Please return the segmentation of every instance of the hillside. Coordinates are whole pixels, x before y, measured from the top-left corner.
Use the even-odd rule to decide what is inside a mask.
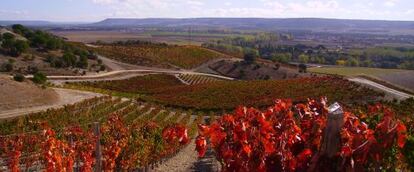
[[[281,80],[286,79],[306,77],[310,77],[312,75],[308,73],[301,73],[296,69],[290,68],[285,65],[279,63],[267,62],[257,62],[253,64],[247,64],[243,62],[228,60],[221,60],[208,66],[210,69],[222,75],[243,80]]]
[[[18,82],[14,81],[8,77],[0,74],[0,111],[36,106],[48,105],[53,103],[58,100],[58,96],[55,91],[49,88],[48,89],[44,89],[40,87],[35,85],[28,81],[26,82]]]
[[[162,43],[154,43],[138,41],[130,41],[126,42],[109,44],[98,45],[98,47],[92,49],[100,54],[112,59],[127,63],[138,65],[156,67],[176,68],[177,67],[181,68],[190,69],[198,66],[210,60],[220,58],[229,58],[229,56],[210,50],[206,49],[196,46],[184,46],[170,45]]]
[[[32,74],[40,72],[50,75],[78,75],[105,70],[105,67],[98,61],[96,56],[93,52],[66,41],[62,38],[41,30],[36,30],[20,25],[13,25],[12,27],[0,28],[0,72],[11,74]]]
[[[414,22],[408,21],[392,21],[370,20],[356,20],[334,19],[308,18],[187,18],[181,19],[159,18],[135,19],[114,18],[87,25],[90,27],[179,27],[187,27],[191,26],[196,28],[199,27],[213,27],[217,28],[221,27],[233,29],[249,29],[253,30],[257,29],[262,30],[305,30],[314,31],[360,33],[389,33],[393,34],[398,33],[405,33],[414,34]]]

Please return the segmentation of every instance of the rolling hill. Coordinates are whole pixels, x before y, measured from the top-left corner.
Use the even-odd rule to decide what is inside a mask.
[[[132,19],[122,18],[110,18],[96,23],[90,24],[87,26],[96,27],[191,27],[223,28],[238,29],[249,29],[253,30],[257,29],[264,30],[302,30],[306,27],[306,30],[315,31],[345,32],[366,33],[406,33],[410,32],[414,34],[414,21],[396,21],[374,20],[359,20],[337,19],[307,18],[185,18],[181,19],[159,18]]]

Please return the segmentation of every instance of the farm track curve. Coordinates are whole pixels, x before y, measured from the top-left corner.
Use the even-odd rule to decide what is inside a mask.
[[[386,94],[387,95],[398,100],[404,100],[414,96],[397,90],[390,88],[375,82],[367,79],[356,77],[354,78],[349,78],[348,80],[358,83],[378,89],[385,92]]]

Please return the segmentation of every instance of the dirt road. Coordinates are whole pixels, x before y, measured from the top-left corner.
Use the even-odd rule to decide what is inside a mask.
[[[197,152],[195,150],[195,146],[194,139],[189,145],[180,151],[177,155],[172,158],[168,160],[163,164],[154,169],[155,172],[162,172],[166,171],[171,172],[211,172],[220,171],[220,166],[219,162],[215,159],[213,151],[209,148],[208,150],[205,157],[201,158],[198,158]]]
[[[58,99],[59,100],[54,103],[49,105],[37,106],[33,107],[16,109],[12,110],[2,111],[0,113],[0,119],[12,118],[14,117],[26,115],[32,113],[40,112],[51,108],[59,108],[64,106],[65,105],[72,104],[88,99],[95,97],[102,96],[101,94],[89,92],[80,91],[74,90],[57,88],[53,88],[56,92],[58,95]]]
[[[363,78],[359,78],[357,77],[355,78],[349,78],[349,80],[355,82],[375,88],[385,92],[389,97],[394,98],[398,100],[404,100],[411,97],[414,97],[413,95],[410,95],[403,92],[398,91],[375,82]]]

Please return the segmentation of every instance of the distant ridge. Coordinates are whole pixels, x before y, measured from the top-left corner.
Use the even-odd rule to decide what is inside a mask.
[[[414,28],[414,21],[399,21],[377,20],[365,20],[343,19],[335,19],[313,18],[176,18],[130,18],[109,18],[102,21],[93,24],[91,25],[122,26],[138,26],[161,25],[200,25],[232,26],[243,25],[264,26],[270,26],[289,27],[306,25],[311,26],[335,26],[339,27],[354,26],[370,27],[374,25],[378,27],[407,27]]]
[[[95,28],[102,29],[120,28],[125,29],[136,27],[154,27],[187,28],[189,27],[207,29],[211,28],[228,29],[241,29],[269,31],[275,31],[286,30],[290,31],[297,30],[302,30],[319,32],[340,33],[365,33],[388,34],[403,34],[414,35],[414,21],[400,21],[378,20],[335,19],[315,18],[109,18],[107,19],[93,23],[64,23],[44,21],[0,21],[0,25],[6,26],[4,25],[21,24],[31,26],[45,27],[52,26],[60,27],[69,26],[74,26],[80,29],[84,28],[91,29]]]
[[[302,29],[318,31],[350,32],[354,31],[373,32],[391,32],[395,30],[411,30],[414,34],[414,21],[398,21],[376,20],[364,20],[342,19],[305,18],[183,18],[179,19],[171,18],[145,18],[141,19],[127,18],[110,18],[96,23],[89,24],[89,26],[100,27],[191,27],[215,27],[235,29],[249,29],[272,30],[298,30]]]
[[[54,23],[48,21],[34,20],[20,20],[12,21],[0,20],[0,25],[3,26],[7,26],[15,24],[21,24],[27,26],[43,26],[54,25]]]

